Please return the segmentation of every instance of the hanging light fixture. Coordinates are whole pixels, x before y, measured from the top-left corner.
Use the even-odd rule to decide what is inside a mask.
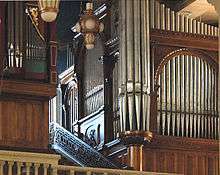
[[[47,22],[51,22],[55,20],[57,16],[59,10],[59,6],[60,0],[38,0],[38,3],[41,14],[41,18],[45,21]]]
[[[92,2],[88,2],[87,4],[86,2],[86,9],[80,19],[75,26],[75,28],[76,32],[81,33],[83,34],[84,38],[84,43],[87,49],[92,49],[94,48],[95,38],[96,34],[102,32],[104,29],[104,24],[100,22],[100,20],[94,15],[93,10],[93,4]]]

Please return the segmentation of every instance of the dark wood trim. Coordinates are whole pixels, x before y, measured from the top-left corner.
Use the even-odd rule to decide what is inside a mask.
[[[167,149],[186,150],[203,151],[210,152],[218,152],[219,150],[219,140],[209,139],[203,139],[184,137],[165,136],[159,135],[154,135],[152,141],[145,144],[145,147],[149,148],[158,149]]]
[[[77,49],[75,58],[78,58],[76,59],[75,60],[75,71],[78,84],[78,113],[79,119],[83,118],[84,116],[84,90],[83,86],[84,78],[84,62],[86,53],[86,49],[83,43],[83,39],[81,36],[79,39],[78,45],[78,49]]]
[[[150,40],[153,44],[154,43],[162,45],[176,47],[180,47],[196,49],[200,49],[209,51],[213,51],[218,52],[218,37],[195,34],[194,34],[179,32],[168,31],[156,29],[152,29],[150,32]]]
[[[46,84],[35,82],[29,82],[10,80],[2,80],[2,93],[18,94],[34,96],[46,97],[50,98],[56,95],[56,86],[51,84]]]

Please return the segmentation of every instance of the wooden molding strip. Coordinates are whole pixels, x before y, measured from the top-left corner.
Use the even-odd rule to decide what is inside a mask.
[[[180,32],[167,31],[163,30],[156,29],[152,29],[150,33],[150,39],[152,44],[164,45],[169,46],[181,47],[186,48],[200,49],[210,51],[214,51],[218,52],[218,37],[212,36],[203,35],[195,34]]]
[[[60,155],[52,154],[34,153],[26,152],[8,151],[0,150],[0,160],[3,161],[7,161],[24,162],[39,163],[55,165],[58,165],[58,161],[62,158],[61,157]]]
[[[170,136],[154,135],[151,143],[147,143],[146,146],[146,148],[150,148],[161,149],[167,149],[186,150],[207,151],[214,152],[218,152],[219,150],[219,140],[209,139],[190,138],[186,137],[178,137]]]
[[[0,80],[2,81],[1,83],[0,92],[4,93],[15,94],[20,94],[25,95],[34,96],[49,97],[47,98],[54,97],[56,94],[56,85],[49,84],[36,82],[29,82],[10,80]]]

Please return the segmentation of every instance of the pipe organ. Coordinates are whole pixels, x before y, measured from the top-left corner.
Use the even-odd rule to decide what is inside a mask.
[[[159,95],[156,104],[157,112],[156,131],[163,135],[203,138],[217,139],[218,135],[217,131],[218,125],[218,112],[217,108],[218,104],[217,94],[218,84],[218,63],[211,64],[207,60],[191,54],[183,54],[175,55],[164,67],[162,72],[159,76],[159,81],[155,82],[154,78],[158,64],[158,58],[154,57],[153,53],[151,39],[152,31],[161,31],[173,33],[180,33],[188,35],[192,38],[197,37],[203,38],[208,37],[214,40],[219,36],[219,31],[218,27],[209,25],[191,18],[188,16],[174,11],[155,0],[148,0],[140,1],[122,1],[120,3],[120,19],[121,23],[120,42],[120,57],[118,65],[118,75],[120,120],[121,132],[127,131],[142,130],[146,131],[151,130],[151,122],[153,115],[153,102],[152,97],[155,92]],[[184,49],[188,47],[183,45],[179,47],[175,49]],[[169,51],[169,44],[165,48]],[[158,92],[155,88],[159,85]],[[158,49],[158,52],[163,52],[162,50]],[[175,51],[170,48],[170,52]]]
[[[15,2],[8,2],[6,7],[7,11],[6,21],[7,31],[7,56],[8,54],[6,66],[8,68],[9,72],[16,73],[17,71],[21,71],[25,70],[26,73],[45,73],[47,72],[46,59],[46,43],[43,37],[39,32],[38,26],[34,26],[33,20],[31,16],[30,7],[24,3],[21,3],[17,1]],[[30,75],[26,74],[26,78],[31,78]]]
[[[207,61],[197,56],[193,56],[190,54],[181,54],[172,58],[163,68],[162,72],[159,76],[158,82],[159,88],[158,92],[159,96],[157,104],[157,132],[162,135],[202,138],[217,139],[218,137],[218,128],[219,124],[218,115],[218,98],[217,100],[218,92],[218,70],[217,63],[214,65]],[[150,25],[151,29],[187,33],[191,34],[218,37],[219,35],[219,30],[218,28],[193,19],[186,15],[175,12],[168,8],[166,8],[164,4],[160,4],[158,1],[152,0],[150,3]]]

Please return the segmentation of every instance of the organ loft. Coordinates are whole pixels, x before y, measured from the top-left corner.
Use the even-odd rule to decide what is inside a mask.
[[[145,175],[157,174],[220,175],[219,164],[219,30],[220,0],[79,0],[71,1],[49,0],[36,0],[34,1],[0,1],[0,175],[93,175],[97,174],[108,175]]]

